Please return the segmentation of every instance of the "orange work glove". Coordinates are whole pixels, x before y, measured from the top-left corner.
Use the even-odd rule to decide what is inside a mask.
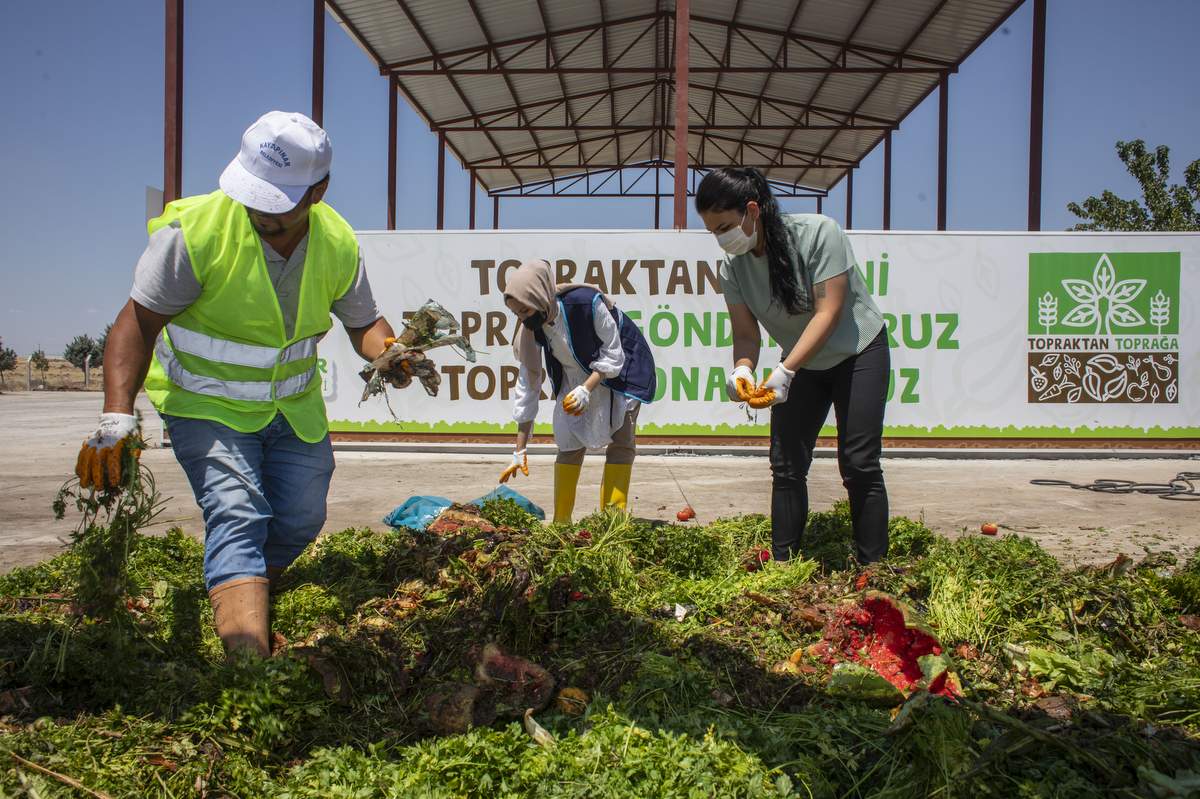
[[[84,442],[78,455],[75,471],[81,487],[96,490],[116,489],[122,485],[126,475],[122,474],[122,456],[132,437],[137,431],[137,419],[134,415],[118,413],[102,413],[99,426],[95,434]],[[135,459],[141,452],[134,450]]]
[[[755,389],[754,395],[747,403],[753,408],[760,409],[783,403],[787,401],[791,382],[795,375],[795,371],[785,368],[781,362],[764,382]]]
[[[754,394],[755,386],[755,379],[752,371],[749,366],[741,365],[736,367],[728,376],[726,386],[728,396],[731,401],[749,402]]]
[[[564,399],[562,405],[565,412],[574,416],[581,416],[589,405],[590,399],[590,392],[585,386],[581,385],[571,391]]]
[[[527,477],[529,474],[526,449],[513,452],[511,464],[503,470],[499,479],[499,483],[505,483],[519,471]]]

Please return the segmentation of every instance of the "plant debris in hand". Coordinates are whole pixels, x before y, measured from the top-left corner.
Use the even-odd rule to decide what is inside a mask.
[[[63,519],[70,503],[80,514],[80,520],[71,536],[77,570],[76,595],[78,606],[86,615],[102,619],[114,619],[126,609],[126,598],[131,593],[127,572],[129,549],[139,530],[149,524],[161,510],[163,503],[157,492],[152,472],[140,462],[140,454],[145,448],[139,416],[135,432],[111,448],[103,465],[96,459],[93,473],[71,478],[60,487],[51,507],[57,519]]]
[[[439,347],[450,346],[469,362],[474,363],[477,356],[467,337],[461,333],[458,322],[447,310],[431,298],[405,321],[403,330],[389,346],[359,373],[366,383],[360,403],[375,395],[382,394],[387,402],[387,384],[399,389],[408,387],[416,378],[429,396],[437,396],[441,379],[435,363],[428,355],[429,351]]]

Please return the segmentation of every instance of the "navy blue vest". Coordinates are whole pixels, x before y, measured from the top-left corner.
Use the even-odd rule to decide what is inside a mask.
[[[611,390],[637,399],[644,403],[652,403],[656,390],[656,374],[653,355],[647,342],[635,323],[613,306],[610,311],[618,326],[625,362],[618,376],[604,380],[603,384]],[[559,305],[566,327],[568,343],[575,360],[585,372],[591,373],[590,364],[598,357],[602,342],[594,330],[593,305],[604,301],[598,290],[590,287],[577,287],[558,296]],[[543,348],[548,374],[551,380],[555,398],[560,394],[563,378],[563,367],[553,355],[545,338],[539,329],[537,339]]]

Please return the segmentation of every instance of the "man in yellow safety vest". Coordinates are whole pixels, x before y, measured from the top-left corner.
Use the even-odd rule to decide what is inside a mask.
[[[322,200],[328,186],[332,151],[327,133],[303,114],[272,111],[260,118],[243,135],[240,152],[221,175],[218,192],[176,200],[148,225],[150,241],[136,268],[131,296],[113,323],[105,348],[104,401],[98,432],[85,442],[79,461],[82,472],[96,460],[111,466],[110,452],[135,431],[134,400],[141,385],[165,421],[174,452],[190,482],[206,523],[204,574],[214,612],[215,627],[227,649],[269,654],[269,586],[317,535],[325,521],[327,492],[334,467],[317,358],[317,343],[331,327],[331,311],[342,322],[358,354],[370,361],[382,352],[395,334],[375,303],[351,226]]]

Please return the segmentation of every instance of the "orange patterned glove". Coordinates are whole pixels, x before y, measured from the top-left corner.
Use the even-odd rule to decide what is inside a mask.
[[[527,460],[527,451],[524,449],[513,452],[511,464],[500,474],[499,483],[505,483],[519,471],[526,476],[530,475]]]
[[[564,399],[562,405],[565,412],[574,416],[581,416],[589,405],[590,399],[590,392],[585,386],[581,385],[571,391]]]
[[[75,472],[82,488],[97,490],[115,489],[123,485],[122,456],[132,437],[137,431],[137,419],[133,415],[117,413],[102,413],[100,419],[100,424],[96,433],[84,442],[78,455]],[[140,455],[140,450],[133,450],[135,459]]]
[[[752,408],[761,409],[787,401],[791,381],[795,377],[795,372],[786,368],[781,362],[763,383],[758,386],[749,404]]]
[[[756,384],[752,370],[747,366],[741,365],[736,367],[728,376],[726,386],[728,396],[731,401],[738,402],[749,402],[753,395]]]

